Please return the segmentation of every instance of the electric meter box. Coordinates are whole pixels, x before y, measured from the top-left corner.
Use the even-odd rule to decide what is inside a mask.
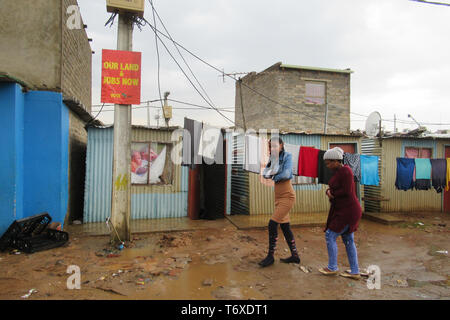
[[[128,12],[136,14],[141,17],[143,17],[144,10],[145,6],[145,0],[107,0],[107,11],[110,12],[117,12],[121,13]]]
[[[163,106],[164,115],[165,119],[171,119],[172,117],[172,106]]]

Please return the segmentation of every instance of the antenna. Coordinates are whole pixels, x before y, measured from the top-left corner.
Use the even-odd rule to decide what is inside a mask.
[[[369,137],[373,138],[374,137],[380,132],[381,128],[381,116],[379,112],[375,111],[368,116],[368,117],[366,121],[365,128],[366,133]]]
[[[408,114],[408,118],[412,118],[414,122],[418,125],[419,128],[421,128],[421,127],[420,123],[417,122],[414,117],[410,114]]]

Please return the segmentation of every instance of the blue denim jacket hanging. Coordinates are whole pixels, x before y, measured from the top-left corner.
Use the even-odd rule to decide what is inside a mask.
[[[293,178],[292,167],[292,156],[289,152],[282,151],[279,156],[277,161],[271,156],[269,162],[264,170],[263,175],[266,178],[270,178],[276,182],[276,183],[285,180],[289,180]]]

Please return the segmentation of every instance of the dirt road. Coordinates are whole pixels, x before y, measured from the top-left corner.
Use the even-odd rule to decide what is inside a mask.
[[[281,230],[277,248],[275,265],[262,269],[256,263],[265,256],[267,248],[267,230],[238,230],[225,219],[223,228],[162,234],[158,233],[137,236],[121,251],[111,249],[108,237],[71,237],[70,243],[64,247],[28,255],[23,254],[0,253],[0,299],[213,299],[450,299],[450,270],[449,255],[444,252],[450,250],[450,214],[420,214],[401,215],[407,222],[392,227],[364,220],[355,235],[361,269],[372,265],[379,265],[381,272],[381,290],[368,290],[366,280],[353,280],[340,277],[325,277],[316,270],[327,263],[327,253],[322,228],[293,228],[301,258],[301,266],[281,263],[278,259],[289,255]],[[68,290],[66,282],[70,275],[66,272],[69,265],[78,265],[81,270],[81,290]],[[340,270],[349,268],[343,243],[338,241],[339,255],[338,259]],[[21,298],[31,289],[37,289],[27,298]]]

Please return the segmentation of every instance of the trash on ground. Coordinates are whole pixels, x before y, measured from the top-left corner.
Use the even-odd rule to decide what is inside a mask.
[[[436,251],[436,253],[443,254],[448,254],[448,251],[446,250],[438,250],[440,251]]]
[[[29,298],[32,294],[38,292],[36,289],[30,289],[28,293],[20,297],[24,299],[25,299]]]
[[[69,235],[67,232],[61,231],[61,222],[51,223],[52,217],[47,213],[42,213],[29,217],[14,221],[0,239],[0,251],[3,251],[10,247],[26,253],[31,253],[51,249],[65,245],[69,240]]]
[[[204,281],[203,279],[202,285],[205,286],[211,286],[213,284],[213,280],[211,279],[205,279]]]
[[[310,272],[306,267],[302,266],[298,267],[305,273],[309,273]]]
[[[124,296],[126,296],[126,294],[124,294],[116,290],[111,288],[95,287],[95,288],[103,291],[108,292],[119,295]]]

